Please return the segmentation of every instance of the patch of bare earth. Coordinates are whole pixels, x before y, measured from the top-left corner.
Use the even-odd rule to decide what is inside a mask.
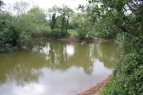
[[[115,41],[113,39],[109,39],[109,40],[101,38],[94,37],[92,38],[93,42],[94,43],[98,43],[100,42],[105,43],[113,43]]]
[[[100,38],[94,37],[92,39],[88,39],[87,42],[97,43],[101,42],[106,43],[113,43],[115,41],[112,39],[109,40]],[[70,38],[66,38],[60,39],[58,40],[64,41],[75,42],[79,42],[80,40],[73,35],[75,34],[72,34],[68,37]]]
[[[106,79],[102,80],[101,82],[96,84],[96,85],[86,89],[87,90],[84,90],[74,95],[92,95],[97,94],[104,89],[105,86],[112,76],[113,75],[109,75]]]
[[[74,36],[74,34],[72,34],[68,37],[70,38],[66,38],[60,39],[59,40],[63,41],[76,42],[81,41],[79,39]]]

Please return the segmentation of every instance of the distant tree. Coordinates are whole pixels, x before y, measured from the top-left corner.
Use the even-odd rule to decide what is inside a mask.
[[[56,14],[53,14],[52,17],[51,24],[50,22],[51,26],[52,32],[54,28],[55,28],[56,22]]]
[[[62,17],[61,15],[60,15],[56,17],[56,26],[54,26],[58,29],[62,28],[61,27],[61,25],[62,19],[61,21]]]
[[[49,19],[50,22],[50,24],[52,31],[54,30],[56,23],[56,19],[58,11],[58,8],[55,4],[53,7],[48,9],[48,10],[49,15],[48,13],[49,17],[50,21]]]
[[[49,21],[52,31],[54,31],[56,32],[52,35],[59,35],[61,37],[65,36],[67,33],[68,26],[69,24],[69,20],[71,16],[74,12],[72,9],[65,5],[61,6],[63,7],[57,7],[55,4],[53,7],[48,9],[49,15],[48,13],[49,19]],[[57,29],[55,29],[56,26]],[[60,29],[62,30],[59,30]],[[58,34],[55,34],[56,33]]]
[[[42,9],[36,6],[32,8],[26,13],[28,14],[22,14],[19,18],[19,24],[18,26],[22,28],[20,28],[22,33],[21,34],[25,33],[23,34],[25,35],[21,35],[21,37],[26,37],[27,38],[28,36],[29,40],[32,36],[35,37],[33,36],[39,37],[41,36],[46,37],[47,33],[51,31],[51,29],[48,24],[46,19],[46,15]],[[24,40],[23,38],[21,39]]]
[[[72,9],[65,5],[62,6],[62,7],[58,9],[59,12],[62,16],[62,23],[61,30],[63,31],[65,27],[66,31],[67,34],[67,31],[70,17],[73,15],[74,11]]]

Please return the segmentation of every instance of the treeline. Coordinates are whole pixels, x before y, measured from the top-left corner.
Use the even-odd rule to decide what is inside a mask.
[[[93,22],[91,17],[87,17],[90,15],[84,12],[87,12],[84,10],[82,10],[82,12],[75,13],[72,9],[65,5],[64,5],[60,7],[56,6],[56,5],[51,8],[47,9],[47,11],[35,5],[30,8],[28,3],[24,2],[17,2],[10,6],[8,10],[11,10],[9,11],[3,11],[8,9],[7,5],[5,5],[3,1],[0,0],[0,51],[10,51],[17,48],[21,48],[25,46],[30,46],[32,42],[31,41],[35,38],[43,38],[58,39],[63,37],[67,37],[69,36],[68,29],[72,29],[76,30],[78,35],[75,35],[82,40],[86,40],[87,38],[91,38],[94,36],[103,35],[105,35],[99,32],[101,30],[97,30],[97,28],[100,29],[100,28],[94,26]],[[111,35],[107,35],[103,37],[110,38],[114,37],[114,35],[110,36]],[[3,10],[3,5],[6,8],[4,9]]]
[[[33,6],[33,7],[29,9],[29,4],[25,2],[18,2],[14,3],[14,5],[10,7],[11,12],[5,11],[3,11],[7,9],[4,9],[1,7],[6,6],[4,3],[4,2],[0,0],[0,51],[10,51],[17,48],[21,48],[24,46],[29,46],[34,38],[55,38],[57,39],[63,37],[68,36],[67,29],[69,28],[73,29],[73,25],[71,23],[70,18],[74,11],[65,5],[64,5],[61,7],[53,6],[53,7],[48,9],[48,11],[46,11],[41,8],[37,6]],[[8,7],[4,7],[6,8]]]

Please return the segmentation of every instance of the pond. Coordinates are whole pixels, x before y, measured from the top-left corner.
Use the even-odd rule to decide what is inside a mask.
[[[87,43],[84,45],[79,44],[81,43],[64,42],[60,41],[51,41],[47,42],[39,42],[35,45],[34,45],[32,49],[18,50],[19,51],[0,53],[0,91],[1,95],[71,95],[80,91],[86,88],[94,85],[102,80],[112,73],[112,68],[116,62],[118,58],[117,45],[115,44],[97,44]]]

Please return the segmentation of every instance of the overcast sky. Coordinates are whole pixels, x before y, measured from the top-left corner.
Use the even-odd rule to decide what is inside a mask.
[[[31,4],[33,4],[37,5],[42,8],[45,9],[47,9],[53,6],[54,5],[60,6],[64,4],[65,5],[66,5],[71,8],[73,9],[77,8],[79,4],[86,4],[86,0],[1,0],[5,2],[4,3],[8,4],[12,4],[17,1],[19,2],[20,1],[25,1]]]

